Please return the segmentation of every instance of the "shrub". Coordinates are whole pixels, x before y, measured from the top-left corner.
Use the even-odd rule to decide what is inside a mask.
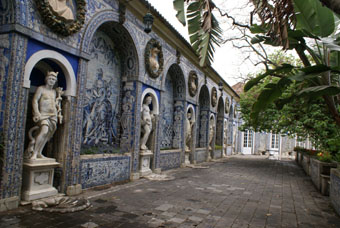
[[[332,155],[328,152],[319,152],[317,155],[317,159],[323,162],[328,162],[328,163],[332,162]]]

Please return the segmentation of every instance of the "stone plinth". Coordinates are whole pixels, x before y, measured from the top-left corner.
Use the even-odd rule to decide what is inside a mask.
[[[23,167],[24,168],[23,173],[23,177],[22,200],[25,201],[30,201],[47,197],[56,195],[59,192],[53,186],[54,168],[58,167],[60,163],[57,163],[55,159],[49,158],[42,159],[30,160],[25,160]]]
[[[190,153],[191,151],[190,150],[186,150],[185,153],[185,160],[184,164],[187,165],[191,164],[190,163]]]
[[[140,155],[140,175],[141,177],[146,176],[152,173],[152,170],[150,169],[151,163],[151,159],[153,155],[153,153],[149,150],[141,150]]]

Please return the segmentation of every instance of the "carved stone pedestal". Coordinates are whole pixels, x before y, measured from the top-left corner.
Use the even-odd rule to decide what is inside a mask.
[[[57,195],[59,191],[52,186],[53,184],[54,168],[59,166],[55,159],[49,158],[45,158],[41,159],[32,160],[34,159],[24,161],[23,179],[22,198],[23,201],[30,201],[47,197]]]
[[[151,159],[153,155],[153,153],[149,150],[141,150],[140,155],[140,175],[141,177],[146,176],[152,173],[152,170],[150,169],[151,163]]]
[[[190,163],[190,153],[191,151],[190,150],[186,150],[185,153],[185,160],[184,164],[187,165],[191,164]]]
[[[212,156],[210,155],[214,152],[209,148],[208,154],[207,161],[208,162],[212,160]]]

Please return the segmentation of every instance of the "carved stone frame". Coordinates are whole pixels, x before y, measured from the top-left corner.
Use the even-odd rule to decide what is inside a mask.
[[[198,89],[198,77],[196,72],[195,71],[191,71],[189,72],[188,87],[190,96],[194,97],[197,93]],[[195,81],[196,88],[195,91],[192,91],[192,88],[191,83],[194,79]],[[197,78],[194,78],[195,77]]]
[[[147,71],[152,78],[158,78],[163,71],[164,65],[164,60],[163,56],[162,47],[160,43],[156,40],[152,38],[147,44],[146,46],[145,53],[145,66]],[[149,58],[150,60],[151,51],[153,47],[157,47],[159,49],[158,58],[159,68],[157,72],[154,72],[151,68]]]
[[[39,12],[41,16],[42,21],[54,32],[59,34],[63,36],[68,36],[77,32],[81,29],[85,21],[86,7],[86,1],[84,0],[75,0],[77,5],[77,8],[75,20],[69,22],[67,21],[62,17],[53,12],[47,0],[35,0],[35,3]]]

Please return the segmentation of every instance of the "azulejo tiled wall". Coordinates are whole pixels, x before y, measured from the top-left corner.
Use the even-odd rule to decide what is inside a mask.
[[[171,152],[169,153],[160,153],[160,168],[163,170],[167,170],[177,168],[181,167],[180,166],[180,152]]]
[[[81,158],[81,182],[83,188],[87,188],[96,186],[103,185],[115,182],[121,182],[119,181],[129,180],[130,176],[130,156],[123,156],[119,157],[113,157],[91,158]]]
[[[0,188],[0,199],[14,198],[19,201],[22,180],[23,154],[25,142],[25,125],[27,121],[27,109],[29,105],[29,91],[34,89],[22,83],[33,78],[31,72],[25,74],[25,68],[31,58],[42,51],[58,54],[64,60],[56,59],[51,56],[46,56],[40,59],[54,70],[59,70],[64,80],[62,86],[67,90],[72,87],[73,93],[64,97],[63,106],[65,124],[58,126],[56,134],[59,141],[57,158],[61,165],[58,171],[60,182],[58,188],[61,192],[65,192],[69,186],[79,184],[86,188],[128,180],[134,173],[138,177],[140,155],[139,142],[141,134],[141,95],[146,88],[152,89],[156,94],[159,102],[160,112],[155,123],[153,157],[153,169],[167,170],[179,167],[184,160],[184,147],[186,108],[189,103],[195,107],[196,124],[191,137],[195,138],[193,144],[202,147],[196,152],[194,147],[191,156],[197,162],[205,161],[207,157],[207,149],[209,115],[217,110],[210,106],[209,92],[213,86],[217,88],[217,84],[194,63],[190,62],[192,57],[188,48],[186,56],[179,54],[177,44],[162,34],[156,34],[157,29],[148,34],[143,31],[143,22],[139,20],[140,16],[133,14],[134,10],[125,10],[125,21],[120,21],[119,0],[100,0],[96,1],[84,0],[86,4],[85,23],[79,31],[69,36],[63,36],[54,32],[42,22],[42,18],[33,0],[4,0],[0,8],[0,25],[10,25],[0,27],[0,115],[0,131],[4,132],[6,144],[4,158],[5,164],[2,170],[2,182]],[[158,40],[162,48],[164,59],[164,71],[156,78],[149,77],[145,69],[145,57],[144,53],[146,45],[152,38]],[[196,95],[190,97],[187,88],[189,71],[197,71],[198,91]],[[109,149],[107,154],[81,155],[81,151],[97,146],[99,151]],[[71,84],[65,68],[66,62],[73,73]],[[206,88],[200,102],[198,98],[202,87]],[[146,1],[141,1],[141,6],[147,11]],[[175,152],[163,152],[165,148],[178,150]],[[19,24],[18,28],[11,27],[14,23]],[[112,154],[113,148],[120,154]],[[71,0],[74,5],[79,0]],[[32,81],[31,86],[39,85]],[[135,7],[132,2],[129,7]],[[181,38],[177,37],[180,43]]]

